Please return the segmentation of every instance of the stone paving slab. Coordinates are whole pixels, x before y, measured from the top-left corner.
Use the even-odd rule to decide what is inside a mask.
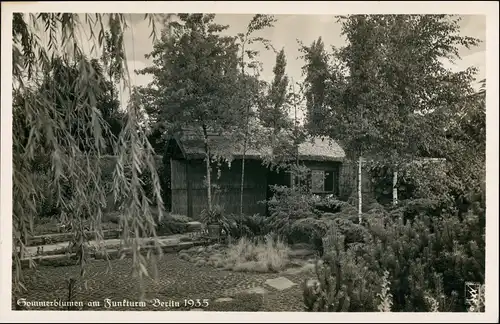
[[[284,277],[277,277],[279,278],[270,279],[266,280],[265,284],[277,290],[281,291],[297,285],[297,284],[288,279]]]

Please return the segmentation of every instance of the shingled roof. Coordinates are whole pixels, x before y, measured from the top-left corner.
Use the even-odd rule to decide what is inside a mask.
[[[345,152],[337,142],[326,138],[315,137],[311,137],[299,145],[299,160],[324,161],[343,161],[345,157]],[[169,143],[172,143],[172,139],[178,145],[183,155],[187,159],[203,159],[205,154],[203,137],[199,133],[191,132],[184,132],[181,134],[173,137]],[[209,145],[212,153],[221,155],[225,153],[231,154],[233,158],[241,158],[243,155],[243,147],[241,141],[235,141],[230,134],[215,134],[213,133],[208,135]],[[271,154],[271,146],[265,146],[258,149],[252,148],[248,148],[244,158],[251,159],[261,159],[265,156]]]

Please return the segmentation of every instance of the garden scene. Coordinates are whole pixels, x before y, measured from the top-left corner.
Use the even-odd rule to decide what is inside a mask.
[[[289,55],[266,37],[283,18],[279,15],[246,15],[247,28],[235,33],[214,14],[130,14],[15,13],[13,17],[13,119],[12,310],[117,310],[291,312],[485,312],[485,207],[486,83],[474,65],[458,72],[446,67],[444,59],[460,60],[460,53],[481,46],[482,40],[464,34],[461,16],[435,15],[351,15],[331,18],[340,28],[344,46],[328,46],[320,35],[309,45],[299,41],[299,59]],[[150,34],[152,45],[147,68],[131,70],[127,56],[132,24],[147,20]],[[270,52],[274,58],[270,80],[266,79],[261,56]],[[302,80],[288,76],[291,61],[300,60]],[[18,301],[59,300],[60,307],[24,304]],[[89,30],[91,47],[74,34],[80,29]],[[151,80],[146,86],[132,85],[134,77],[148,75]],[[127,88],[131,97],[124,103],[122,89]]]

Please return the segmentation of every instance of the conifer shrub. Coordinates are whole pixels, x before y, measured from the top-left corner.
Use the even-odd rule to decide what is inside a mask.
[[[226,232],[231,238],[235,239],[239,239],[243,237],[250,238],[259,239],[263,239],[266,235],[270,233],[269,223],[267,217],[258,214],[250,215],[242,215],[234,214],[226,216],[226,221],[224,222],[223,227]]]
[[[462,219],[456,215],[443,214],[436,216],[419,215],[412,220],[405,220],[401,210],[384,210],[378,209],[365,214],[367,220],[365,225],[354,224],[349,227],[358,226],[363,228],[362,240],[358,239],[346,243],[346,234],[351,233],[342,228],[345,223],[331,223],[333,229],[328,233],[336,233],[334,248],[324,252],[324,266],[317,271],[319,286],[304,288],[304,302],[308,310],[322,311],[376,311],[378,306],[367,300],[379,300],[375,297],[383,292],[373,282],[380,282],[386,270],[389,282],[384,289],[389,289],[392,299],[391,311],[467,311],[467,304],[465,286],[466,282],[483,283],[485,258],[484,229],[478,210],[472,210]],[[382,307],[387,308],[387,299]],[[332,303],[337,306],[324,306]],[[389,298],[386,290],[385,299]]]

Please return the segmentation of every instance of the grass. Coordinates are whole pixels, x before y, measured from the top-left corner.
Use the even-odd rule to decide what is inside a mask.
[[[291,249],[279,239],[272,239],[269,237],[262,241],[255,242],[246,238],[242,238],[234,244],[231,244],[227,247],[216,245],[205,247],[198,247],[179,252],[179,257],[184,260],[192,262],[197,266],[204,266],[206,265],[233,271],[238,272],[276,273],[281,271],[291,264],[290,259]]]
[[[289,256],[290,250],[288,246],[284,244],[281,240],[277,239],[276,240],[268,238],[263,242],[262,241],[255,243],[246,238],[241,238],[237,243],[229,247],[226,253],[226,257],[224,261],[224,268],[235,271],[242,272],[278,272],[284,269],[290,262]]]

